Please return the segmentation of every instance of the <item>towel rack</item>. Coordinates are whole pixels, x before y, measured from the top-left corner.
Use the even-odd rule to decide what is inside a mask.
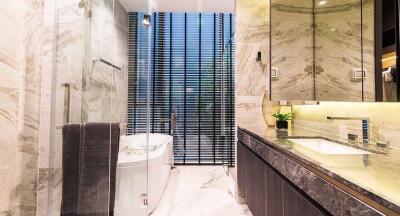
[[[57,125],[55,128],[59,130],[63,128],[64,125]],[[121,128],[128,125],[128,123],[120,123],[120,128]],[[67,124],[71,124],[73,123],[69,123]],[[79,124],[78,122],[77,124]]]

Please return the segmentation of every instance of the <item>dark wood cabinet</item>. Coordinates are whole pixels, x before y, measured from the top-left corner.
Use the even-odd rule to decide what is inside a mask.
[[[317,216],[330,215],[325,210],[312,200],[294,185],[276,171],[240,142],[238,142],[237,162],[238,186],[238,195],[245,199],[246,203],[254,216]]]
[[[283,183],[282,179],[278,174],[274,172],[271,168],[267,167],[265,175],[266,175],[266,193],[267,203],[266,210],[267,214],[265,215],[271,215],[282,216],[284,211],[283,210],[283,195],[282,191]]]
[[[284,181],[283,182],[282,188],[283,194],[283,203],[284,215],[287,216],[314,216],[329,215],[319,208],[317,208],[315,204],[313,204],[311,200],[307,199],[305,195],[298,191],[295,187]]]

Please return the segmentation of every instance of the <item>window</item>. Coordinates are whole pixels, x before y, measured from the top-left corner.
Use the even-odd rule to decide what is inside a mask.
[[[177,113],[177,123],[174,133],[174,144],[175,164],[223,164],[234,165],[234,52],[234,41],[230,40],[233,34],[234,18],[232,14],[199,13],[154,13],[152,17],[151,66],[151,123],[150,127],[152,133],[168,133],[170,125],[168,119],[171,113]],[[146,133],[146,100],[147,72],[145,68],[147,56],[142,54],[147,52],[147,30],[137,23],[142,13],[130,13],[129,46],[128,123],[128,133]],[[224,78],[224,119],[221,114],[223,92],[222,87],[222,74]],[[222,122],[225,118],[225,137],[222,137]]]

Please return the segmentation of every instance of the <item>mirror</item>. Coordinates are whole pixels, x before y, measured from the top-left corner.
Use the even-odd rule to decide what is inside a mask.
[[[399,60],[397,57],[399,53],[399,41],[398,30],[399,24],[398,1],[394,0],[376,0],[375,5],[375,20],[374,18],[375,26],[375,66],[375,87],[376,101],[391,102],[396,102],[400,101],[399,87],[400,81],[396,66]]]
[[[270,72],[271,100],[332,101],[398,101],[398,86],[396,65],[398,21],[396,0],[303,0],[299,1],[281,0],[271,0],[271,35],[270,39],[271,47]]]
[[[272,0],[271,9],[271,33],[270,42],[271,46],[270,73],[271,99],[274,100],[314,100],[314,81],[313,64],[314,60],[313,45],[313,18],[313,0],[301,0],[297,1],[287,0]]]

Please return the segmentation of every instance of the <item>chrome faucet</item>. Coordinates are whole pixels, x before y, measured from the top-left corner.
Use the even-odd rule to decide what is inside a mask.
[[[327,116],[327,119],[330,120],[361,120],[362,122],[362,132],[363,144],[369,144],[369,136],[370,138],[369,131],[370,125],[370,120],[369,118],[357,117],[335,117]]]

